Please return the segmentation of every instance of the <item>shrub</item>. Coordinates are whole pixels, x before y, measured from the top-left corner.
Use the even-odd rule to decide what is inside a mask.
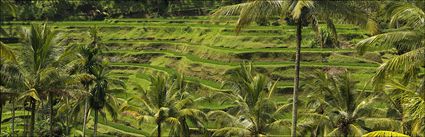
[[[363,55],[363,59],[364,57],[365,59],[381,63],[383,62],[381,58],[381,55],[379,53],[375,52],[367,52]]]

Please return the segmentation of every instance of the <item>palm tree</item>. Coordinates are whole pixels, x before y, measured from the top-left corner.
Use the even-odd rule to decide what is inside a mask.
[[[356,90],[356,83],[358,82],[352,80],[349,73],[345,72],[340,74],[325,74],[321,72],[316,72],[308,78],[313,80],[306,85],[308,90],[313,92],[309,95],[310,101],[309,101],[311,111],[304,114],[310,117],[309,121],[316,121],[314,122],[304,122],[310,124],[310,126],[306,126],[306,124],[300,124],[302,131],[312,126],[315,129],[313,134],[318,135],[320,134],[326,136],[360,136],[367,131],[372,131],[378,129],[396,130],[400,129],[400,122],[386,117],[387,111],[377,108],[375,108],[373,104],[377,102],[379,98],[378,95],[364,91]]]
[[[302,30],[303,24],[307,22],[305,22],[306,18],[318,16],[323,15],[328,15],[325,17],[337,17],[345,20],[349,22],[359,24],[366,25],[370,21],[366,13],[348,6],[345,1],[316,0],[252,0],[248,2],[235,5],[227,6],[221,8],[215,11],[214,16],[223,16],[233,15],[238,12],[239,16],[239,19],[237,23],[236,30],[238,32],[244,27],[248,25],[253,21],[260,19],[267,18],[271,16],[279,16],[283,13],[289,13],[296,22],[297,25],[296,30],[296,38],[297,40],[296,45],[295,72],[294,81],[293,104],[292,136],[296,136],[297,119],[299,84],[299,77],[301,53]]]
[[[0,111],[2,113],[3,111],[3,106],[8,102],[13,105],[12,106],[12,112],[11,125],[12,129],[11,133],[12,137],[14,135],[14,131],[15,107],[15,102],[17,95],[18,97],[19,88],[24,85],[22,85],[21,76],[19,72],[19,69],[15,66],[17,65],[3,64],[3,62],[1,63],[0,64]],[[2,114],[1,114],[0,115],[0,119],[2,118]],[[0,134],[1,132],[1,124],[0,126]]]
[[[66,88],[68,87],[72,87],[70,86],[75,85],[75,83],[72,77],[71,77],[63,71],[56,68],[47,73],[49,74],[45,77],[49,79],[41,79],[40,82],[46,84],[42,87],[47,93],[47,98],[49,106],[49,132],[50,136],[56,136],[55,133],[54,129],[55,117],[56,115],[54,114],[55,112],[54,108],[56,97],[60,96],[66,96],[70,90]]]
[[[14,136],[14,130],[15,124],[14,126],[15,114],[15,103],[16,97],[18,94],[17,92],[23,87],[22,76],[22,75],[17,65],[16,55],[15,54],[7,45],[0,41],[0,82],[0,87],[2,92],[0,93],[0,97],[2,101],[0,103],[1,107],[0,109],[1,111],[4,104],[8,99],[12,104],[11,135],[12,136]],[[1,118],[1,114],[0,114],[0,120]],[[1,131],[1,127],[0,125],[0,129]]]
[[[399,74],[403,75],[405,83],[415,78],[421,70],[421,67],[425,66],[425,20],[425,14],[422,8],[413,3],[403,2],[392,2],[385,8],[388,15],[389,15],[390,27],[394,28],[384,33],[373,36],[363,40],[358,43],[358,50],[362,53],[369,49],[369,50],[398,49],[398,55],[390,59],[379,67],[377,73],[373,79],[374,86],[378,87],[384,83],[386,78],[393,78]]]
[[[104,62],[99,66],[95,66],[93,69],[94,82],[94,86],[91,90],[91,95],[89,98],[89,108],[93,110],[94,112],[94,136],[96,136],[97,130],[98,118],[99,118],[98,114],[100,113],[103,117],[106,117],[106,112],[108,112],[111,117],[115,119],[116,119],[117,115],[117,101],[115,97],[111,94],[117,90],[112,90],[110,89],[110,85],[117,85],[123,87],[125,87],[125,83],[117,79],[112,78],[109,73],[110,71],[106,62]]]
[[[0,93],[0,97],[2,101],[0,101],[0,111],[2,111],[3,105],[7,102],[5,101],[10,100],[12,103],[12,115],[13,113],[12,120],[12,137],[14,133],[14,128],[13,130],[14,124],[14,101],[17,94],[16,93],[16,88],[17,90],[21,82],[22,83],[20,79],[21,77],[19,70],[16,65],[16,58],[14,53],[13,52],[7,45],[0,41],[0,80],[1,80],[0,84],[0,88],[2,89]],[[0,114],[0,119],[1,121],[2,114]],[[0,134],[1,132],[1,124],[0,126]]]
[[[177,74],[174,76],[170,77],[162,74],[159,74],[155,76],[150,76],[150,80],[151,84],[148,91],[141,88],[141,95],[133,97],[131,100],[137,100],[143,103],[143,108],[134,107],[128,106],[123,107],[124,113],[135,117],[142,122],[147,121],[154,119],[157,126],[157,136],[160,137],[162,132],[162,125],[164,122],[171,125],[171,130],[168,136],[190,136],[190,132],[188,122],[189,121],[199,128],[200,130],[204,130],[202,122],[207,120],[206,114],[199,110],[194,107],[194,102],[192,98],[186,90],[186,84],[182,75]]]
[[[217,122],[226,121],[228,125],[215,131],[213,136],[258,136],[266,134],[266,131],[271,128],[272,123],[275,122],[274,114],[277,114],[280,109],[277,108],[275,103],[270,100],[277,82],[273,83],[270,81],[263,75],[255,73],[252,64],[247,65],[241,63],[241,66],[232,77],[229,81],[228,85],[230,89],[228,92],[228,96],[237,104],[236,107],[230,109],[228,113],[223,111],[222,110],[209,112],[208,116]],[[228,114],[233,112],[236,116]]]
[[[52,31],[45,23],[45,25],[33,24],[30,29],[26,30],[22,33],[23,45],[23,52],[24,56],[22,56],[23,62],[20,66],[20,70],[23,76],[26,92],[19,98],[24,99],[30,102],[31,108],[30,136],[34,136],[34,129],[36,109],[37,101],[41,101],[40,100],[41,95],[45,95],[51,92],[50,88],[57,89],[57,83],[62,80],[57,77],[59,73],[57,68],[54,66],[58,64],[55,59],[57,54],[53,53],[59,37],[56,32]]]
[[[98,30],[96,27],[90,29],[90,34],[93,40],[89,44],[85,45],[72,45],[66,49],[66,54],[61,57],[65,60],[71,60],[68,65],[70,69],[68,70],[72,76],[73,75],[83,73],[87,75],[81,75],[80,81],[88,95],[90,92],[90,87],[93,83],[94,77],[93,78],[94,72],[93,68],[101,65],[101,52],[104,47],[98,44],[98,41],[101,39],[97,36]],[[83,136],[85,136],[85,132],[87,120],[88,110],[88,101],[89,97],[86,98],[84,105],[83,128]]]
[[[386,32],[363,40],[358,43],[358,50],[362,53],[368,50],[397,49],[397,55],[381,65],[372,80],[374,86],[377,91],[387,91],[386,93],[390,99],[397,101],[395,105],[401,117],[402,122],[412,127],[411,132],[407,129],[403,130],[404,133],[411,134],[414,136],[420,135],[425,129],[419,127],[424,126],[424,116],[420,114],[424,108],[424,78],[423,76],[425,63],[425,30],[425,14],[423,8],[420,4],[405,2],[390,2],[385,9],[390,20],[389,26],[391,29]],[[387,85],[386,89],[382,89],[384,85]],[[394,79],[401,76],[401,79]]]

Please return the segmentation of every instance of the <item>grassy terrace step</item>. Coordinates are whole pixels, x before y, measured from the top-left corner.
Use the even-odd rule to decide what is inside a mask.
[[[151,23],[147,22],[141,23],[135,22],[117,23],[113,23],[106,21],[67,21],[55,22],[49,21],[52,26],[73,27],[80,27],[82,28],[94,26],[103,27],[111,27],[124,28],[141,26],[148,27],[176,27],[174,28],[183,27],[188,27],[188,26],[197,28],[201,27],[214,28],[227,28],[231,31],[233,31],[235,27],[234,23],[228,23],[224,25],[222,23],[217,25],[213,23],[204,24],[196,23],[192,24],[174,23],[168,23],[174,20],[164,20],[163,23]],[[296,26],[263,26],[251,25],[246,27],[243,31],[258,30],[280,30],[295,31]],[[5,24],[5,26],[12,25],[29,25],[32,23],[43,23],[46,21],[15,21]],[[359,28],[349,24],[338,24],[336,26],[339,31],[344,29],[349,30],[359,30]],[[312,30],[308,27],[305,27],[304,30]]]
[[[176,54],[175,51],[179,54],[193,54],[187,56],[197,56],[197,58],[201,58],[209,60],[216,60],[226,62],[232,61],[240,62],[243,60],[251,60],[261,62],[261,60],[266,59],[268,63],[278,60],[279,61],[292,61],[295,53],[295,48],[270,48],[240,49],[221,47],[204,45],[202,44],[196,44],[188,42],[181,42],[169,41],[161,42],[158,40],[144,40],[142,41],[108,41],[104,42],[107,46],[111,46],[115,50],[120,50],[115,52],[119,54],[131,53],[135,54],[135,51],[149,51],[172,52],[172,54]],[[318,48],[302,48],[301,53],[307,55],[302,58],[306,61],[312,61],[321,62],[320,58],[329,57],[332,53],[336,53],[344,55],[350,55],[355,54],[355,49],[334,49],[328,48],[324,49]],[[361,58],[352,56],[351,58],[361,63],[365,63],[376,64],[376,62],[371,61]]]
[[[163,50],[161,51],[148,52],[144,51],[139,52],[129,51],[109,51],[109,53],[120,53],[133,54],[154,53],[164,53],[170,56],[177,57],[183,57],[189,60],[193,63],[203,64],[207,64],[224,68],[238,68],[241,62],[227,62],[215,60],[211,60],[200,58],[196,56],[188,54],[184,54],[177,52],[169,51],[165,51]],[[361,63],[346,63],[342,64],[329,62],[327,63],[313,62],[301,62],[301,66],[314,67],[347,67],[345,68],[352,67],[357,68],[374,69],[379,66],[379,64]],[[258,67],[273,68],[278,67],[282,67],[293,66],[295,62],[259,62],[261,61],[253,63]]]
[[[116,131],[125,135],[128,135],[138,137],[149,136],[149,133],[147,131],[141,130],[136,129],[131,127],[116,123],[112,122],[106,122],[100,119],[99,120],[99,127],[102,128],[107,128],[112,131]]]
[[[248,48],[241,49],[229,48],[225,47],[211,46],[204,44],[200,44],[189,42],[176,41],[168,40],[108,40],[106,41],[102,41],[102,43],[109,44],[143,44],[141,43],[147,44],[151,43],[156,44],[154,43],[158,44],[165,43],[178,46],[178,44],[181,44],[185,46],[189,46],[195,48],[206,48],[210,50],[214,50],[219,52],[230,53],[240,53],[261,52],[289,52],[294,53],[296,49],[294,48],[256,48],[246,49]],[[324,48],[302,48],[301,51],[303,53],[333,53],[337,52],[338,53],[352,53],[357,52],[353,49],[344,49]]]
[[[170,74],[175,74],[176,72],[176,70],[171,68],[164,67],[151,65],[150,64],[130,63],[111,63],[112,66],[117,67],[124,67],[147,68],[152,69],[157,71],[161,71]],[[211,80],[208,80],[196,77],[186,76],[186,80],[190,82],[198,82],[203,86],[209,89],[217,91],[217,90],[221,90],[221,83],[216,82]],[[278,88],[282,89],[291,88],[292,86],[292,81],[282,81],[282,82],[278,84]],[[365,74],[357,77],[365,78],[369,78],[371,76],[369,75]],[[234,66],[235,68],[238,66]]]
[[[164,67],[150,65],[148,64],[137,64],[119,63],[111,63],[112,66],[119,67],[131,67],[148,68],[153,69],[159,71],[170,74],[174,74],[178,72],[177,71],[173,69]],[[220,90],[220,86],[222,86],[218,83],[208,80],[201,79],[196,77],[192,77],[186,76],[186,80],[190,82],[198,82],[203,86],[210,89],[215,90]]]
[[[65,21],[61,22],[48,22],[53,26],[67,27],[78,28],[85,28],[94,26],[101,27],[108,27],[121,28],[142,27],[150,27],[169,28],[177,28],[188,27],[188,25],[184,24],[162,24],[142,23],[110,23],[102,21],[92,21],[88,22],[84,21]],[[234,28],[234,24],[225,25],[205,24],[191,24],[190,27],[197,28],[206,28],[204,27],[211,28]],[[31,24],[32,23],[44,23],[44,21],[32,21],[26,22],[14,21],[16,22],[11,22],[11,24],[5,24],[5,26],[11,25],[15,25],[26,26]],[[272,29],[276,27],[274,26],[249,26],[246,28],[255,29]]]
[[[11,120],[12,116],[12,112],[8,111],[10,112],[3,112],[2,114],[2,118],[1,122],[6,122],[7,120]],[[25,112],[21,110],[17,110],[16,112],[15,110],[15,118],[24,117],[30,116],[29,115],[29,114],[27,111],[25,114]]]

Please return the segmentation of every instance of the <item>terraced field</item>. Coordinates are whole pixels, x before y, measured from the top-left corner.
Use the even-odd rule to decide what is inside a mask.
[[[238,67],[240,63],[252,61],[258,71],[268,76],[274,80],[279,80],[279,95],[273,99],[280,103],[288,102],[292,88],[294,72],[293,68],[295,55],[295,26],[263,26],[251,25],[238,34],[234,33],[234,19],[219,22],[213,22],[206,17],[164,19],[111,19],[103,21],[55,22],[50,23],[64,36],[63,45],[78,44],[86,44],[89,38],[88,28],[95,26],[100,28],[101,43],[109,49],[103,53],[113,67],[113,76],[124,80],[127,84],[127,92],[117,94],[121,101],[138,108],[138,101],[127,101],[131,95],[137,95],[139,86],[147,88],[149,84],[148,74],[161,72],[170,73],[179,73],[183,74],[192,87],[194,96],[208,96],[213,92],[220,90],[221,84],[234,69]],[[365,58],[357,54],[353,44],[365,37],[366,32],[355,26],[339,24],[337,28],[343,46],[337,49],[329,48],[312,47],[310,43],[314,38],[314,32],[306,26],[303,31],[304,41],[302,51],[301,71],[305,74],[316,70],[323,71],[339,71],[347,68],[352,74],[354,79],[359,80],[362,87],[366,84],[379,65],[378,60],[370,57]],[[121,116],[117,122],[101,121],[99,128],[101,135],[149,136],[155,128],[155,124],[139,124],[134,118],[127,116]],[[223,102],[198,101],[199,107],[205,111],[210,110],[224,109],[235,104]],[[289,128],[275,132],[276,135],[289,135]],[[30,23],[17,21],[11,23],[15,26],[26,26]],[[17,43],[8,43],[18,50]],[[73,130],[73,134],[79,134],[82,130]],[[214,129],[217,125],[209,124],[209,128]],[[94,124],[90,119],[89,128]],[[22,125],[22,120],[17,122]],[[20,115],[24,112],[16,113]],[[301,91],[305,93],[309,91]]]

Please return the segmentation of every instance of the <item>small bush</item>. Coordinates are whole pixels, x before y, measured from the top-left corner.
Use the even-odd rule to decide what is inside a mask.
[[[363,59],[364,57],[365,59],[381,63],[383,62],[381,58],[381,55],[379,53],[373,52],[367,52],[363,55]]]

